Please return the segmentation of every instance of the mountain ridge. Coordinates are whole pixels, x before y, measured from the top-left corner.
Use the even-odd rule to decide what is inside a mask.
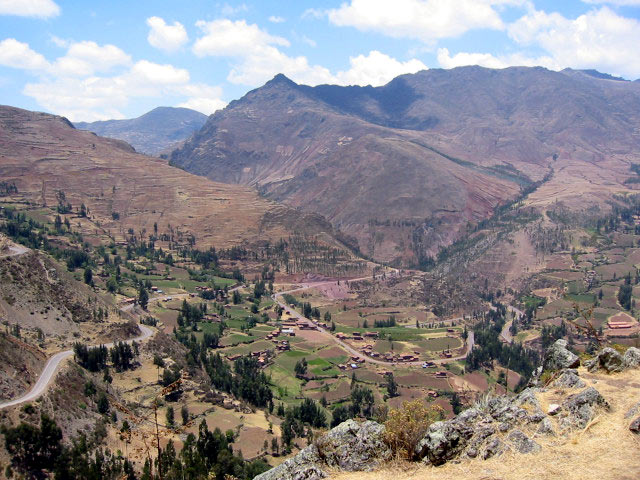
[[[79,129],[91,131],[99,135],[127,141],[139,152],[154,155],[159,155],[170,151],[196,131],[206,122],[207,116],[192,109],[177,107],[158,107],[136,118],[120,120],[110,120],[91,122],[75,122],[74,126]]]
[[[545,179],[533,201],[542,205],[557,197],[579,208],[590,206],[604,207],[614,192],[629,189],[622,184],[640,148],[640,133],[635,126],[640,122],[640,91],[638,84],[577,71],[554,72],[540,67],[512,67],[498,71],[475,66],[449,70],[435,69],[400,76],[381,87],[306,86],[297,84],[281,74],[212,115],[204,126],[171,155],[171,164],[215,180],[256,186],[263,195],[288,205],[324,215],[337,227],[358,239],[360,250],[374,259],[399,265],[414,265],[465,234],[469,222],[474,223],[491,216],[496,207],[517,198],[522,186]],[[560,187],[569,184],[568,190],[559,195]]]

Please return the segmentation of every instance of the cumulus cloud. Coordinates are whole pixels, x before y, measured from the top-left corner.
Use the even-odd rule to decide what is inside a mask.
[[[268,20],[273,23],[281,23],[285,22],[285,18],[284,18],[280,16],[275,16],[273,15],[269,17]]]
[[[123,118],[122,111],[133,98],[147,97],[162,99],[172,98],[183,105],[209,114],[225,105],[220,87],[191,83],[189,71],[167,64],[160,64],[144,60],[133,62],[130,56],[113,45],[100,46],[94,42],[78,42],[70,44],[65,55],[51,62],[39,53],[32,50],[28,44],[9,38],[0,42],[0,65],[31,72],[37,78],[23,87],[23,94],[34,98],[39,105],[52,112],[66,116],[73,121],[85,120],[90,121],[117,118]]]
[[[506,28],[499,14],[493,6],[503,4],[520,4],[524,2],[515,0],[396,0],[392,2],[385,0],[352,0],[335,9],[331,9],[326,12],[330,22],[337,26],[350,26],[362,31],[372,31],[396,38],[414,38],[431,44],[439,39],[456,37],[470,30],[481,28],[500,30]],[[312,12],[317,15],[317,11]]]
[[[520,45],[539,47],[545,50],[553,60],[553,64],[578,68],[595,68],[618,75],[634,77],[640,76],[640,23],[637,19],[623,17],[606,7],[588,12],[573,19],[566,18],[558,13],[547,13],[543,11],[531,11],[509,26],[508,31],[510,37]]]
[[[60,9],[58,5],[51,0],[0,0],[0,15],[8,15],[28,17],[45,18],[54,17],[60,14]]]
[[[269,45],[290,46],[289,41],[282,37],[274,36],[261,29],[255,24],[247,24],[245,20],[232,21],[228,19],[221,19],[208,22],[202,21],[195,22],[204,35],[197,39],[193,47],[194,53],[199,56],[241,56],[250,55],[252,50],[259,50]]]
[[[131,64],[131,57],[119,48],[113,45],[105,45],[101,46],[92,41],[83,41],[70,44],[67,51],[66,55],[57,59],[52,68],[55,74],[66,76],[86,76],[91,75],[97,72],[107,72],[118,66],[126,66]]]
[[[350,58],[350,69],[345,71],[341,71],[336,74],[336,83],[343,85],[365,85],[380,86],[385,84],[399,75],[409,73],[415,73],[421,70],[425,70],[428,68],[422,62],[416,59],[412,59],[406,62],[401,62],[385,54],[375,50],[370,52],[367,56],[361,55]]]
[[[228,57],[232,59],[231,69],[227,79],[231,83],[253,86],[261,85],[277,74],[281,72],[296,82],[311,85],[317,85],[322,83],[369,85],[383,85],[399,74],[415,72],[427,68],[422,62],[414,59],[405,62],[401,62],[378,51],[372,51],[367,55],[361,55],[350,58],[350,69],[334,74],[324,66],[311,64],[305,56],[289,56],[279,48],[291,45],[287,39],[273,35],[253,24],[248,24],[243,20],[233,21],[225,19],[208,22],[198,21],[197,26],[202,30],[202,36],[197,39],[193,47],[194,53],[199,56],[209,56]]]
[[[29,45],[18,41],[12,38],[8,38],[0,42],[0,65],[25,70],[38,71],[47,70],[50,66],[45,57],[31,49]]]
[[[150,45],[166,52],[174,52],[184,45],[188,40],[187,32],[182,24],[176,21],[171,25],[167,24],[164,19],[155,16],[147,19],[146,23],[151,29],[148,35],[147,39]]]
[[[440,48],[437,52],[437,59],[440,66],[448,69],[462,66],[477,65],[489,68],[505,68],[511,66],[544,66],[551,69],[559,69],[552,58],[545,56],[532,58],[520,53],[496,56],[489,53],[479,53],[459,52],[452,56],[447,48]]]

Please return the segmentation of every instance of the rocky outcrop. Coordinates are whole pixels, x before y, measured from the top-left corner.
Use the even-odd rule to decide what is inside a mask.
[[[327,468],[335,468],[345,471],[367,471],[375,469],[385,462],[391,459],[392,453],[390,448],[384,441],[384,426],[372,421],[360,422],[349,420],[331,430],[325,435],[293,457],[277,467],[254,478],[258,480],[316,480],[328,477]]]
[[[577,368],[580,364],[579,357],[571,352],[567,348],[567,341],[563,340],[557,340],[548,350],[545,356],[543,364],[543,370],[548,371],[552,371],[570,368]]]
[[[635,368],[640,367],[640,349],[633,347],[628,348],[623,357],[623,363],[626,368]]]
[[[595,416],[596,409],[600,407],[608,410],[610,408],[608,403],[600,393],[593,387],[589,387],[581,392],[570,396],[562,404],[563,411],[560,423],[562,427],[567,429],[576,428],[584,428]]]
[[[600,369],[604,370],[608,373],[617,372],[621,372],[625,367],[623,357],[617,351],[609,347],[607,347],[602,350],[591,360],[585,363],[585,366],[592,372]]]

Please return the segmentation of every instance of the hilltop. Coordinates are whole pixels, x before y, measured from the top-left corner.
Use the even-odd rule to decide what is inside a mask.
[[[608,208],[606,201],[615,193],[633,188],[622,184],[629,175],[629,164],[638,161],[640,94],[640,85],[587,72],[570,70],[555,72],[540,68],[516,67],[498,70],[475,67],[462,67],[450,70],[435,69],[401,76],[381,87],[303,86],[280,75],[211,116],[201,130],[171,154],[171,164],[215,180],[257,186],[266,197],[325,216],[335,226],[357,238],[360,250],[378,260],[414,266],[466,234],[468,222],[475,223],[492,215],[496,207],[518,198],[523,190],[530,192],[529,203],[542,210],[559,199],[573,208]]]
[[[153,155],[158,155],[169,152],[203,126],[206,121],[207,116],[199,112],[186,108],[164,107],[158,107],[139,117],[132,119],[98,121],[94,122],[75,122],[74,126],[79,129],[91,131],[101,136],[122,140],[132,145],[138,152]]]

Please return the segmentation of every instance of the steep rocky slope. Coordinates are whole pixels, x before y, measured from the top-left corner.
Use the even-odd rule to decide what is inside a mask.
[[[123,140],[129,143],[139,152],[154,155],[158,155],[164,152],[169,152],[203,126],[208,116],[188,108],[158,107],[139,117],[132,119],[89,122],[75,122],[75,127],[82,130],[88,130],[102,136]]]
[[[204,127],[170,156],[174,165],[215,180],[258,186],[267,197],[326,216],[334,225],[357,237],[362,251],[380,260],[414,263],[463,234],[468,221],[475,222],[490,215],[496,206],[518,196],[521,187],[546,178],[531,201],[542,208],[557,198],[580,207],[591,204],[602,205],[614,192],[626,189],[620,183],[629,176],[629,163],[639,160],[640,85],[578,71],[553,72],[540,68],[514,68],[495,70],[466,66],[451,70],[430,70],[399,77],[382,87],[342,87],[325,85],[312,88],[298,85],[281,75],[210,117]]]
[[[414,457],[421,464],[388,464],[393,453],[385,444],[385,427],[374,422],[357,423],[351,420],[340,425],[283,464],[259,476],[256,480],[318,479],[322,478],[351,479],[380,479],[392,476],[405,479],[484,478],[637,478],[640,473],[640,462],[636,454],[640,438],[640,349],[631,347],[622,355],[611,348],[605,348],[593,359],[580,368],[580,359],[566,349],[567,341],[559,340],[549,351],[531,386],[515,396],[486,397],[453,419],[433,423],[415,448]]]
[[[277,240],[295,233],[322,234],[329,242],[334,229],[321,216],[300,213],[262,198],[250,187],[217,183],[170,166],[163,160],[137,154],[125,142],[96,136],[92,133],[76,130],[65,118],[8,107],[0,107],[0,178],[17,186],[18,192],[14,198],[38,205],[57,206],[62,191],[75,212],[85,203],[94,224],[115,238],[120,240],[129,229],[151,232],[156,222],[161,232],[170,227],[185,235],[194,234],[199,249],[209,246],[223,247],[264,240]]]

